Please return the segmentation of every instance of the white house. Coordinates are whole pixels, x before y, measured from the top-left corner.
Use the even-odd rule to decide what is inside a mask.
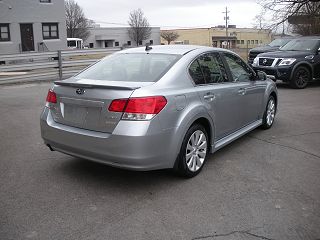
[[[89,28],[90,36],[84,41],[84,45],[90,48],[101,48],[116,47],[131,46],[133,47],[138,45],[128,36],[128,28],[124,27],[117,27],[109,28],[99,27],[97,28]],[[151,27],[151,33],[150,37],[146,40],[140,42],[138,43],[139,47],[148,43],[155,45],[160,45],[160,27]]]
[[[0,0],[0,54],[9,54],[30,52],[62,50],[67,48],[67,36],[64,0]]]

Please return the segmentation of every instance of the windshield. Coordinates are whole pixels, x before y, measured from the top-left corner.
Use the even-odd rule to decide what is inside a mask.
[[[67,43],[68,47],[75,47],[76,45],[76,41],[74,40],[68,40]]]
[[[273,40],[270,44],[267,44],[272,47],[280,47],[284,45],[290,41],[292,39],[277,39]]]
[[[75,76],[78,79],[82,78],[83,79],[103,80],[110,81],[118,81],[141,82],[154,82],[160,79],[173,65],[181,56],[180,55],[166,54],[158,54],[136,53],[130,54],[115,54],[101,60],[101,61],[90,67],[86,70]]]
[[[319,42],[319,40],[313,39],[297,39],[291,41],[281,48],[280,50],[285,51],[311,51],[315,50]]]

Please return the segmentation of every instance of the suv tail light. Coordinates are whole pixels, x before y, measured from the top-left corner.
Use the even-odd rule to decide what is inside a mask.
[[[55,103],[53,104],[57,103],[57,98],[55,92],[51,89],[49,89],[46,100],[47,103]]]
[[[166,97],[160,96],[155,96],[153,97],[144,97],[124,99],[117,99],[112,101],[108,109],[109,111],[114,112],[124,112],[122,119],[127,120],[150,120],[156,115],[164,108],[167,103]]]

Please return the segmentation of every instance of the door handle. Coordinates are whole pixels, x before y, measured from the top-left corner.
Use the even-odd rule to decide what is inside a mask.
[[[205,100],[209,101],[213,101],[215,99],[215,95],[212,93],[207,93],[204,97]]]
[[[241,95],[245,95],[246,93],[246,89],[245,88],[241,88],[238,90],[238,94]]]

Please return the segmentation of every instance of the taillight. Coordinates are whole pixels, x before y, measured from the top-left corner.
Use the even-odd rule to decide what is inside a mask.
[[[115,99],[117,100],[113,100],[110,105],[108,109],[109,111],[114,112],[123,112],[128,100],[129,99]]]
[[[117,112],[121,112],[125,113],[123,114],[122,119],[127,120],[150,120],[156,115],[164,108],[167,103],[167,101],[165,97],[161,96],[155,96],[153,97],[142,97],[138,98],[120,99],[113,100],[108,109],[110,111]]]
[[[48,92],[46,100],[46,102],[51,103],[55,103],[53,104],[57,103],[57,98],[55,93],[51,88]]]

